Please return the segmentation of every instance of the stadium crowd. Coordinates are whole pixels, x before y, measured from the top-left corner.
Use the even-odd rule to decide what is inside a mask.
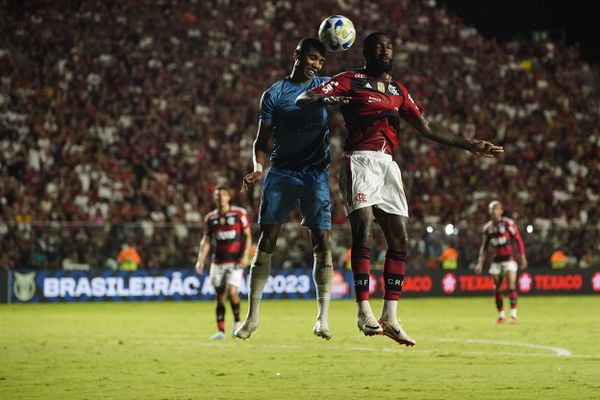
[[[252,142],[256,132],[259,98],[266,86],[286,73],[293,47],[302,36],[314,36],[322,17],[336,13],[347,15],[357,27],[359,39],[372,30],[389,32],[397,39],[394,76],[406,85],[425,109],[429,119],[443,124],[458,134],[478,136],[505,146],[505,155],[498,159],[483,159],[422,140],[406,126],[401,135],[398,157],[409,198],[412,226],[409,268],[425,268],[450,244],[458,249],[460,267],[473,267],[489,200],[500,199],[523,232],[531,267],[549,266],[550,253],[560,246],[569,256],[571,266],[600,267],[600,159],[599,108],[600,76],[598,67],[581,60],[577,46],[529,38],[501,43],[484,37],[434,0],[378,0],[364,3],[356,0],[264,1],[256,0],[167,1],[84,1],[1,3],[0,24],[0,262],[1,268],[86,266],[103,267],[113,264],[123,244],[135,245],[141,256],[143,268],[193,266],[205,214],[213,208],[211,192],[218,183],[234,188],[234,201],[256,216],[259,195],[256,188],[243,197],[237,191],[243,176],[250,170]],[[334,247],[342,259],[349,235],[337,182],[344,128],[338,110],[332,112],[332,194],[334,198]],[[280,239],[276,265],[311,265],[308,235],[291,223]],[[324,71],[329,75],[361,64],[360,45],[346,52],[328,55]],[[447,236],[442,229],[449,223],[455,227]]]

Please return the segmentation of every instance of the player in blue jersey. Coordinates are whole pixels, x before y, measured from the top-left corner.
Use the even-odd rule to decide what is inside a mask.
[[[332,260],[329,238],[331,226],[331,204],[328,177],[328,166],[330,161],[327,105],[348,103],[347,97],[329,96],[311,107],[300,108],[294,104],[298,95],[330,79],[316,76],[325,62],[325,47],[315,38],[305,38],[300,41],[293,54],[294,64],[290,75],[276,82],[264,92],[261,99],[258,131],[253,147],[254,171],[244,177],[242,191],[247,191],[247,185],[260,181],[268,164],[269,169],[264,178],[259,215],[260,232],[256,253],[252,261],[249,278],[248,311],[246,321],[233,333],[237,338],[246,339],[259,327],[259,308],[264,286],[270,274],[271,259],[281,227],[295,203],[299,201],[303,219],[301,224],[309,228],[314,253],[313,276],[316,288],[318,311],[313,333],[327,340],[331,338],[328,322],[328,312],[330,299],[332,274]],[[269,160],[268,153],[268,142],[273,136],[273,147]]]

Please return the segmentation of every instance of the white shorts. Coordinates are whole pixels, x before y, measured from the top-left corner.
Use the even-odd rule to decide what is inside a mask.
[[[515,260],[507,260],[509,261],[495,262],[491,263],[489,270],[489,275],[496,275],[505,274],[509,271],[518,271],[518,265]]]
[[[218,264],[212,263],[211,266],[209,276],[213,287],[218,288],[223,287],[226,285],[230,285],[238,287],[242,284],[243,276],[243,268],[235,263]]]
[[[340,171],[339,185],[346,204],[348,214],[360,208],[375,206],[389,214],[399,215],[408,217],[408,205],[402,182],[401,173],[398,165],[388,153],[375,151],[353,151],[345,154]]]

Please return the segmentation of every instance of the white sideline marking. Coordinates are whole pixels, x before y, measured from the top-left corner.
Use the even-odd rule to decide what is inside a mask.
[[[547,350],[555,352],[557,356],[561,356],[570,357],[574,355],[569,350],[557,347],[540,345],[528,343],[520,342],[515,342],[495,340],[477,339],[462,339],[444,338],[440,338],[436,341],[445,342],[457,342],[469,344],[493,344],[498,345],[519,346],[529,348]]]

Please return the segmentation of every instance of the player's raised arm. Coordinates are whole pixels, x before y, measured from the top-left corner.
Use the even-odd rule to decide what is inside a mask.
[[[352,97],[348,96],[350,87],[348,79],[344,79],[344,73],[337,75],[328,81],[314,88],[300,94],[295,101],[296,105],[302,107],[310,104],[317,103],[328,105],[341,105],[348,104],[352,99]]]
[[[429,139],[445,145],[466,150],[478,155],[486,157],[494,157],[504,152],[503,146],[498,146],[490,142],[476,139],[469,141],[464,138],[449,131],[436,124],[428,122],[422,115],[406,117],[403,118],[423,136]]]
[[[318,94],[311,90],[309,90],[299,95],[296,99],[295,104],[301,107],[308,105],[313,103],[318,102],[322,104],[329,105],[345,104],[350,103],[351,97],[345,96],[330,95]]]

